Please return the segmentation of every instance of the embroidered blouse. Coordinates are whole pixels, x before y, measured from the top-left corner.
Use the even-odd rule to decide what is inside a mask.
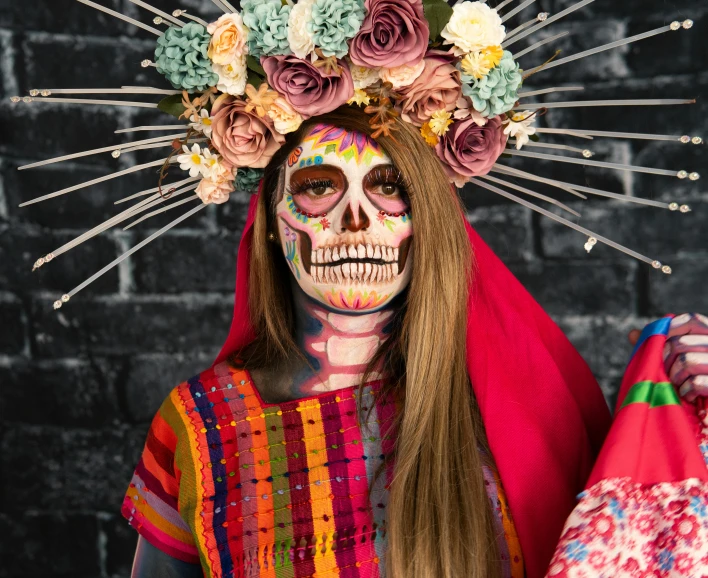
[[[147,541],[172,557],[202,566],[206,578],[287,577],[310,578],[339,575],[354,578],[377,578],[384,575],[384,552],[386,548],[386,509],[390,471],[382,473],[374,482],[374,471],[394,446],[389,431],[395,411],[395,402],[384,399],[374,403],[377,382],[365,385],[363,407],[375,404],[366,423],[358,425],[356,411],[357,386],[280,403],[265,403],[246,372],[224,362],[174,388],[154,416],[141,457],[123,501],[122,514]],[[504,578],[523,578],[524,572],[521,550],[499,480],[490,468],[484,470],[487,492],[493,504]]]

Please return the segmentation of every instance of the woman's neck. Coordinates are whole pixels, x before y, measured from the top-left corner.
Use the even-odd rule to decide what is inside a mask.
[[[344,388],[360,383],[365,369],[378,347],[387,337],[390,332],[390,323],[397,306],[393,305],[371,313],[337,313],[329,311],[305,294],[297,284],[292,284],[295,312],[295,321],[294,334],[296,342],[314,370],[306,366],[293,376],[292,393],[301,397]],[[370,380],[378,379],[380,373],[376,371],[370,376]],[[380,363],[377,369],[382,369]]]

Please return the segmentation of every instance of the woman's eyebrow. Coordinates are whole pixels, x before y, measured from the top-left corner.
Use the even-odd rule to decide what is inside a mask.
[[[320,165],[305,167],[298,169],[290,175],[290,182],[298,181],[310,178],[315,178],[321,176],[338,176],[345,180],[344,173],[341,168],[333,165],[325,164]]]

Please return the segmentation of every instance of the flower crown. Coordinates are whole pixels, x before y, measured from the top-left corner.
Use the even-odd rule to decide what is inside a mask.
[[[541,13],[507,32],[504,23],[520,14],[535,0],[501,0],[495,9],[480,1],[461,0],[451,7],[443,0],[242,0],[240,12],[226,0],[211,0],[224,14],[211,24],[181,9],[168,14],[141,0],[128,0],[156,15],[152,23],[168,27],[161,30],[90,0],[76,0],[158,36],[154,59],[141,61],[144,68],[154,67],[174,89],[134,86],[117,89],[32,89],[27,96],[10,98],[14,102],[52,102],[157,108],[178,118],[183,124],[131,127],[116,132],[181,130],[172,134],[67,155],[19,167],[25,169],[106,152],[117,158],[124,152],[172,146],[167,158],[138,165],[22,203],[22,207],[151,167],[161,167],[158,186],[117,201],[142,200],[36,261],[35,269],[120,222],[135,218],[126,228],[194,200],[202,202],[151,235],[54,303],[56,308],[107,271],[163,233],[212,203],[225,203],[233,192],[255,189],[269,160],[305,119],[326,113],[346,104],[362,106],[369,116],[374,138],[384,134],[395,139],[396,117],[415,126],[437,155],[451,181],[460,186],[470,182],[520,204],[585,235],[587,252],[601,241],[668,274],[672,268],[614,242],[509,191],[539,199],[579,218],[579,213],[559,201],[502,178],[535,181],[583,198],[588,194],[687,213],[691,209],[684,204],[643,199],[543,177],[502,163],[502,155],[696,180],[698,173],[592,160],[592,150],[538,140],[544,135],[589,139],[597,137],[702,144],[701,137],[647,134],[535,126],[538,117],[553,109],[571,107],[674,105],[695,103],[690,99],[558,101],[555,94],[582,90],[583,86],[562,86],[519,92],[523,81],[540,72],[664,33],[692,28],[692,20],[680,21],[562,58],[554,57],[522,72],[518,60],[568,34],[564,32],[544,37],[517,50],[510,47],[595,1],[580,0],[556,14]],[[136,94],[164,96],[159,103],[77,98],[55,98],[55,94]],[[176,164],[189,174],[163,185],[170,168]],[[538,146],[559,154],[521,150]],[[550,98],[547,102],[535,102],[540,95]],[[182,194],[186,197],[165,205]]]
[[[190,120],[193,135],[209,139],[203,144],[182,144],[178,160],[182,169],[203,177],[195,192],[206,202],[224,203],[232,191],[253,186],[263,168],[284,141],[284,135],[297,130],[304,119],[329,112],[346,103],[360,105],[370,116],[374,139],[381,134],[394,137],[397,116],[417,127],[428,144],[434,149],[450,177],[459,187],[471,178],[487,174],[506,146],[508,135],[514,136],[520,149],[534,133],[534,112],[513,113],[523,76],[511,53],[501,47],[507,35],[500,14],[483,2],[464,0],[451,8],[445,1],[397,0],[302,0],[293,5],[276,0],[243,0],[240,12],[231,10],[210,24],[191,21],[181,26],[171,25],[158,39],[154,65],[181,95],[168,96],[159,108]],[[547,15],[542,13],[535,21],[543,22]]]

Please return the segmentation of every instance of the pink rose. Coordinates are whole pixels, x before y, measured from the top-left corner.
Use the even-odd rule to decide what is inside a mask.
[[[366,16],[359,31],[350,44],[349,56],[356,65],[370,67],[385,67],[390,68],[417,63],[424,55],[428,45],[429,33],[429,25],[424,15],[422,0],[365,0]]]
[[[325,67],[316,67],[307,59],[300,59],[293,55],[278,55],[262,59],[262,65],[267,75],[268,83],[274,90],[283,95],[292,107],[305,118],[329,112],[346,103],[354,95],[354,88],[353,81],[349,67],[343,61],[338,61],[340,65],[340,75],[331,70],[328,74]]]
[[[451,124],[448,131],[441,137],[435,148],[437,154],[442,162],[446,172],[451,178],[457,181],[461,176],[465,179],[484,175],[489,172],[502,153],[506,145],[507,137],[503,132],[501,117],[497,116],[489,120],[484,126],[480,126],[471,118],[456,121]]]
[[[211,141],[227,163],[237,168],[242,167],[262,168],[266,166],[270,159],[285,141],[285,137],[276,131],[270,118],[258,116],[255,110],[248,112],[244,111],[247,103],[242,100],[230,95],[222,95],[215,102],[211,112],[212,126]]]
[[[421,126],[430,119],[433,112],[440,110],[451,112],[455,110],[457,102],[461,95],[460,72],[442,56],[431,52],[424,59],[425,66],[422,72],[410,85],[399,90],[402,97],[398,107],[404,120],[417,126]]]

